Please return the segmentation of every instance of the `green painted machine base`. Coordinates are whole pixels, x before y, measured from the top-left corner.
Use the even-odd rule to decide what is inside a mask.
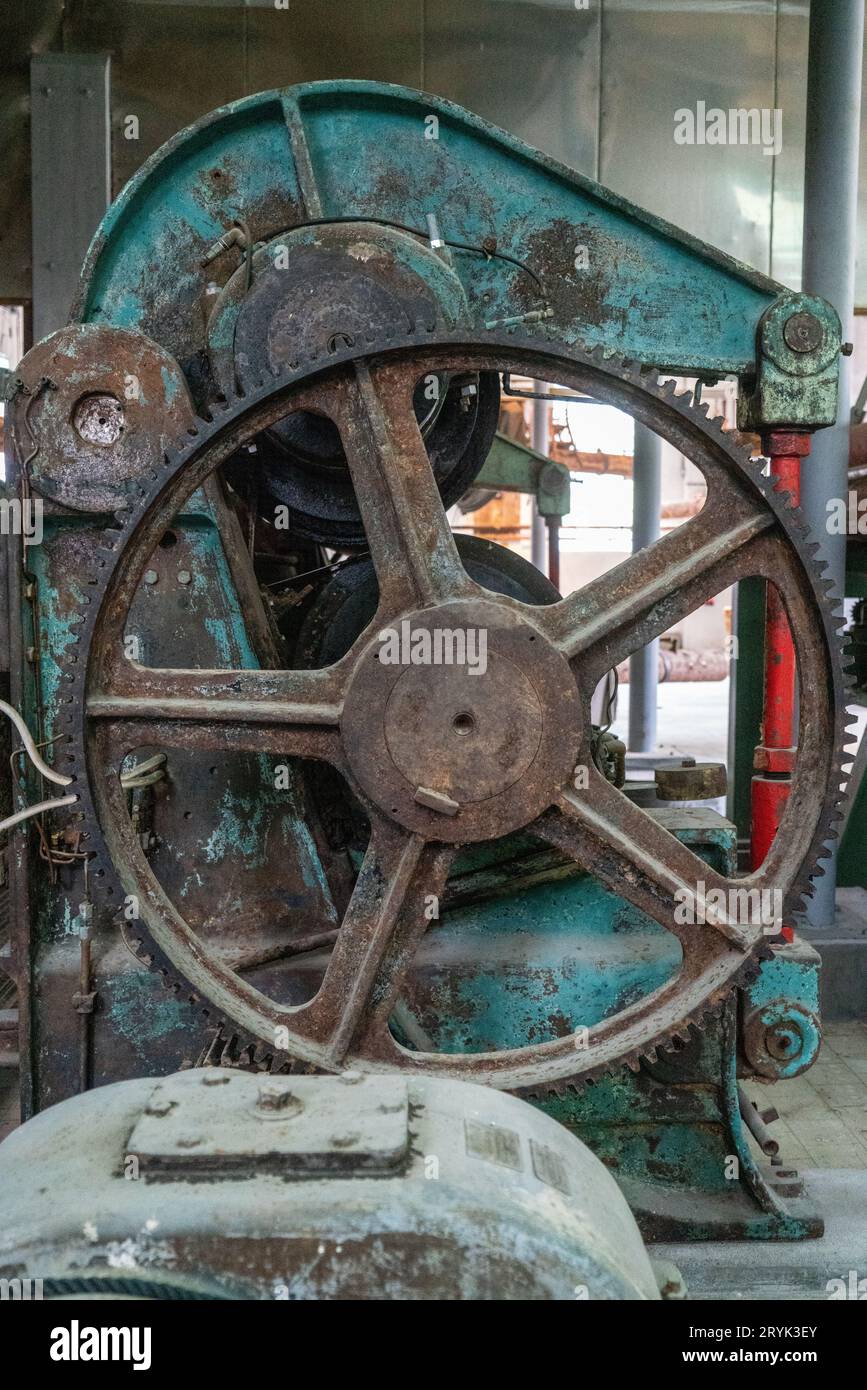
[[[754,1159],[738,1107],[736,1056],[737,1002],[730,1001],[720,1017],[704,1026],[700,1035],[655,1063],[643,1062],[640,1070],[602,1079],[580,1092],[535,1102],[584,1141],[610,1169],[626,1197],[646,1241],[688,1241],[757,1239],[793,1241],[821,1237],[824,1221],[804,1197],[783,1198],[773,1189],[773,1169],[765,1172]]]

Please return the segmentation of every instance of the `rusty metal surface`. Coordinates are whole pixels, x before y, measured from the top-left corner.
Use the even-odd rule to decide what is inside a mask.
[[[691,759],[684,759],[681,767],[655,768],[656,795],[662,801],[686,801],[717,798],[725,796],[727,788],[726,768],[724,764],[708,763],[697,764]]]
[[[130,501],[131,485],[157,465],[166,441],[180,439],[195,419],[185,379],[170,354],[137,332],[98,325],[62,328],[48,337],[21,359],[10,409],[20,457],[29,485],[46,498],[73,509],[89,513],[110,512]]]
[[[487,344],[433,343],[425,332],[419,343],[370,345],[360,361],[344,346],[329,369],[313,362],[228,408],[167,464],[110,541],[109,557],[81,623],[73,707],[66,718],[85,813],[104,873],[141,899],[141,953],[270,1054],[288,1053],[316,1066],[423,1069],[521,1090],[558,1086],[650,1054],[724,999],[765,950],[761,925],[742,925],[721,909],[701,932],[673,925],[674,894],[698,881],[725,891],[730,885],[618,792],[592,765],[589,718],[572,717],[565,740],[555,709],[585,703],[604,672],[745,572],[774,578],[799,637],[804,734],[782,833],[762,869],[737,886],[779,888],[791,905],[799,904],[820,846],[831,832],[840,798],[840,733],[829,697],[842,692],[833,628],[818,571],[803,550],[799,517],[769,487],[734,439],[649,374],[536,339],[491,336]],[[411,407],[412,383],[427,369],[517,370],[620,404],[692,457],[706,475],[710,494],[702,513],[651,548],[560,603],[537,609],[479,589],[461,565]],[[125,661],[121,641],[126,612],[148,559],[182,502],[245,440],[295,411],[316,408],[336,420],[346,452],[380,590],[376,618],[342,659],[325,670],[151,670]],[[371,820],[370,843],[320,988],[314,999],[293,1005],[266,997],[206,950],[156,880],[131,832],[115,771],[126,751],[143,744],[172,748],[244,749],[328,761],[340,771]],[[387,1024],[427,924],[422,902],[442,893],[462,822],[466,839],[486,839],[523,823],[680,937],[684,967],[662,990],[593,1027],[587,1052],[577,1054],[572,1037],[498,1054],[432,1055],[400,1046]],[[440,616],[453,629],[455,604],[488,617],[493,603],[492,653],[506,633],[532,644],[543,698],[527,706],[527,730],[538,720],[540,747],[550,747],[534,780],[466,782],[461,739],[479,734],[481,751],[497,752],[503,706],[493,678],[478,708],[466,708],[474,679],[466,673],[439,693],[456,746],[431,763],[422,725],[406,717],[390,728],[385,705],[369,703],[371,638],[386,625]],[[413,794],[415,776],[439,783],[422,788],[458,804],[448,817]],[[570,789],[572,758],[591,767],[588,791]],[[391,800],[383,788],[401,770],[409,795]],[[367,721],[352,713],[354,689],[367,693]],[[570,667],[574,693],[563,698]]]
[[[206,333],[209,367],[216,386],[226,393],[251,390],[264,378],[285,371],[306,356],[328,356],[339,343],[351,347],[384,338],[402,323],[453,329],[467,310],[466,293],[459,278],[431,247],[399,228],[349,220],[295,228],[246,257],[214,297]],[[288,509],[292,533],[330,544],[364,546],[364,530],[338,425],[328,414],[297,410],[257,439],[256,488]],[[499,383],[495,374],[443,374],[415,382],[413,406],[445,505],[458,501],[481,468],[495,434],[499,410]],[[249,460],[240,459],[227,471],[231,483],[244,496],[250,478]]]

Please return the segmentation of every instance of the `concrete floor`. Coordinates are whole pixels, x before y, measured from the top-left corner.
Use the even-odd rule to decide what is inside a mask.
[[[822,1300],[840,1296],[838,1280],[862,1299],[867,1288],[867,1173],[862,1169],[823,1168],[804,1172],[807,1196],[824,1219],[825,1231],[822,1238],[797,1242],[745,1241],[649,1245],[651,1258],[673,1262],[684,1279],[689,1301]],[[781,1324],[792,1320],[781,1313],[775,1320]],[[861,1292],[856,1286],[865,1280]]]

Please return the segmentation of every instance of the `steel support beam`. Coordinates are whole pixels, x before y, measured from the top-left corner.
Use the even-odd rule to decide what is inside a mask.
[[[632,548],[633,554],[655,541],[660,534],[661,486],[661,439],[645,426],[635,422],[633,476],[633,521]],[[657,746],[657,702],[659,643],[657,639],[630,657],[630,677],[628,731],[628,748],[630,752],[650,752]]]
[[[531,555],[533,565],[544,574],[548,574],[548,548],[545,521],[540,513],[535,496],[531,502],[532,512]],[[532,406],[531,445],[536,452],[547,456],[549,452],[549,419],[550,405],[546,400],[533,399]],[[547,390],[547,384],[539,381],[534,389],[542,391]]]
[[[36,342],[68,321],[86,251],[111,199],[109,57],[101,55],[51,53],[32,58],[31,69],[32,247],[33,263],[33,331]]]
[[[811,0],[810,10],[803,255],[803,290],[822,295],[838,310],[842,323],[844,340],[852,337],[864,10],[863,0]],[[830,497],[847,497],[850,399],[849,362],[844,356],[841,360],[837,424],[814,435],[811,458],[802,470],[802,508],[841,598],[845,580],[846,536],[828,535],[826,503]],[[807,918],[814,927],[827,927],[835,921],[836,853],[821,863],[826,875],[817,879]]]

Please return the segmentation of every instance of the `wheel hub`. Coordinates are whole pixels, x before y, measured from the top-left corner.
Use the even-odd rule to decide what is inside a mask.
[[[551,804],[574,770],[582,735],[581,705],[570,666],[533,623],[494,602],[458,600],[411,614],[389,628],[380,629],[362,653],[348,691],[341,726],[351,772],[366,795],[403,826],[427,837],[455,843],[480,840],[506,834],[527,824]]]

